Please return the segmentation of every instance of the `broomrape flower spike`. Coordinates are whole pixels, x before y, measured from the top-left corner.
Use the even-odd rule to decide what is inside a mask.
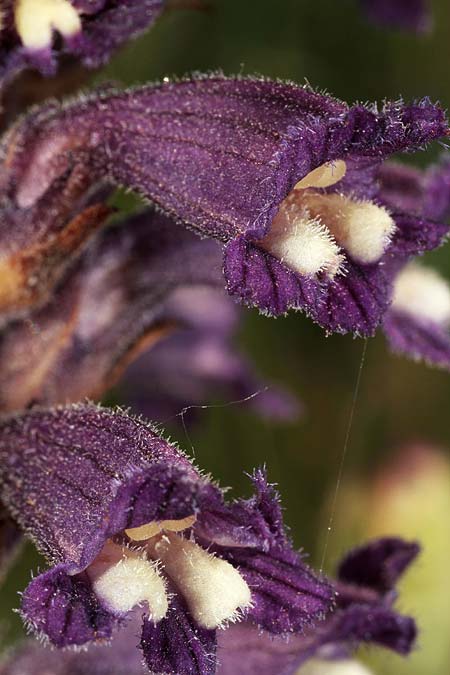
[[[140,607],[144,613],[141,643],[146,665],[152,673],[203,675],[215,674],[216,632],[231,622],[245,620],[274,634],[298,633],[322,619],[333,605],[334,593],[329,583],[313,574],[294,551],[285,535],[277,496],[260,471],[254,475],[255,496],[225,504],[221,490],[199,474],[186,457],[146,425],[123,414],[84,404],[47,410],[37,410],[0,422],[0,498],[20,527],[29,534],[54,567],[34,578],[23,594],[21,612],[29,628],[56,646],[81,645],[105,640]]]
[[[402,209],[390,209],[381,199],[379,177],[384,161],[393,153],[418,149],[447,134],[448,126],[442,109],[426,100],[409,105],[400,102],[386,103],[380,111],[376,106],[353,106],[305,87],[266,80],[215,75],[145,87],[125,92],[106,92],[46,110],[24,119],[3,142],[4,192],[13,208],[6,217],[20,223],[46,199],[58,180],[76,167],[89,175],[92,186],[107,176],[111,182],[134,190],[201,235],[218,239],[223,245],[225,281],[228,292],[243,304],[254,306],[267,315],[281,315],[291,309],[302,310],[329,332],[372,335],[383,319],[392,298],[392,281],[400,264],[440,244],[448,229],[447,225]]]

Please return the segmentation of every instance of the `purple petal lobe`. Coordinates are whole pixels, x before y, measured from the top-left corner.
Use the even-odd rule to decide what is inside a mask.
[[[217,675],[237,675],[245,662],[245,675],[293,675],[297,670],[301,662],[300,656],[304,639],[292,636],[287,639],[271,636],[258,630],[255,626],[247,623],[243,623],[231,626],[227,631],[220,632],[218,636],[218,664]]]
[[[352,550],[340,564],[338,570],[338,580],[375,589],[380,593],[385,593],[391,590],[396,584],[399,578],[418,555],[420,548],[416,542],[407,542],[398,538],[382,538],[374,541],[362,547]]]
[[[417,636],[417,630],[415,622],[412,618],[400,615],[387,607],[380,606],[372,607],[368,605],[353,605],[346,610],[340,610],[327,626],[327,633],[323,637],[321,646],[335,643],[340,644],[347,643],[349,647],[354,646],[361,642],[374,643],[397,652],[406,656],[411,650]]]
[[[230,548],[221,551],[222,557],[226,557],[233,565],[237,567],[251,589],[253,606],[245,616],[248,620],[275,634],[295,631],[300,632],[313,623],[323,620],[333,603],[334,592],[326,582],[317,578],[301,560],[299,555],[288,549],[272,547],[269,553],[241,548]]]
[[[447,326],[432,320],[418,317],[408,313],[393,309],[387,313],[383,324],[383,328],[391,349],[396,353],[404,355],[418,361],[422,361],[450,371],[450,332]]]
[[[248,500],[239,499],[225,505],[221,493],[205,491],[202,496],[201,512],[196,523],[196,532],[205,539],[221,546],[235,546],[255,548],[263,548],[266,552],[273,546],[287,543],[279,497],[272,485],[268,483],[264,472],[258,469],[252,477],[252,481],[256,494]]]
[[[381,321],[390,302],[391,282],[390,275],[381,265],[364,266],[348,261],[346,265],[346,274],[329,281],[321,282],[311,277],[305,277],[291,271],[275,258],[244,238],[238,238],[227,246],[225,257],[225,274],[229,292],[246,305],[256,305],[265,313],[272,315],[284,313],[291,308],[302,310],[328,331],[333,332],[345,333],[350,331],[365,335],[372,335]]]
[[[80,645],[110,637],[116,621],[114,617],[101,607],[88,582],[80,576],[68,576],[63,566],[58,566],[38,576],[29,584],[22,597],[21,614],[25,622],[39,635],[46,635],[55,646]]]
[[[256,306],[266,313],[273,316],[285,313],[291,308],[308,310],[321,302],[321,292],[320,285],[316,280],[303,277],[290,270],[275,258],[244,237],[233,240],[225,249],[224,270],[228,292],[239,299],[243,303],[249,306]]]
[[[397,229],[391,245],[389,249],[389,255],[392,257],[396,256],[400,259],[406,259],[414,255],[420,254],[438,247],[442,244],[448,235],[449,231],[449,226],[443,223],[440,223],[410,214],[402,213],[394,213],[393,216]]]
[[[216,671],[216,631],[202,628],[196,624],[180,601],[173,600],[167,616],[155,625],[149,618],[144,618],[144,623],[141,644],[146,665],[154,675],[213,675]]]

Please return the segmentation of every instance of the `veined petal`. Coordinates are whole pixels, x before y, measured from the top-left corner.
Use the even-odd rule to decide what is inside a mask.
[[[99,604],[98,600],[88,582],[79,577],[68,576],[63,566],[57,566],[33,579],[25,591],[22,598],[21,614],[26,624],[34,633],[48,639],[56,646],[80,645],[110,638],[117,619]]]
[[[301,632],[309,625],[323,620],[333,604],[334,590],[323,580],[318,578],[302,561],[299,555],[294,553],[291,549],[271,548],[268,553],[247,549],[233,547],[225,550],[221,549],[221,554],[238,567],[241,574],[251,588],[253,605],[246,614],[247,619],[274,634]]]
[[[419,545],[414,542],[407,542],[399,538],[383,538],[374,541],[365,546],[352,550],[339,565],[337,576],[338,580],[374,589],[380,593],[386,593],[394,587],[401,576],[421,551]]]
[[[150,671],[156,675],[208,675],[213,675],[216,671],[216,631],[202,628],[195,623],[186,608],[181,602],[174,599],[166,618],[155,625],[149,618],[144,619],[144,624],[142,633],[141,646],[146,664]]]

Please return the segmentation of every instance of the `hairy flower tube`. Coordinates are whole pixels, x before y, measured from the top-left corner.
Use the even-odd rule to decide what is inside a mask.
[[[383,161],[394,152],[414,150],[448,133],[443,110],[426,100],[410,105],[389,102],[379,112],[375,106],[353,106],[297,85],[247,78],[227,78],[217,75],[118,92],[103,91],[61,106],[54,104],[22,120],[3,140],[2,190],[19,223],[22,215],[48,198],[57,181],[77,170],[89,173],[92,185],[103,179],[132,189],[204,236],[217,238],[224,244],[224,271],[228,291],[238,300],[271,315],[283,314],[292,308],[302,310],[329,332],[373,334],[391,301],[392,266],[440,244],[448,226],[402,211],[391,211],[380,202],[377,175]],[[11,249],[16,236],[9,226],[4,237]],[[10,270],[10,258],[5,258],[4,267]]]
[[[48,410],[38,409],[2,421],[0,427],[1,486],[0,497],[12,516],[54,566],[33,579],[22,595],[21,615],[30,629],[57,646],[84,645],[110,638],[116,625],[122,625],[134,608],[141,606],[144,613],[141,644],[147,666],[152,673],[190,674],[216,673],[216,631],[241,618],[274,634],[298,633],[325,617],[334,602],[334,591],[327,581],[315,576],[292,548],[285,534],[277,496],[260,471],[253,476],[255,495],[250,499],[225,503],[221,490],[197,472],[188,459],[147,425],[124,414],[85,404]]]
[[[39,70],[43,75],[50,76],[55,74],[61,56],[69,54],[78,58],[83,65],[89,68],[96,68],[107,62],[114,51],[129,39],[135,37],[154,23],[164,8],[165,0],[8,0],[3,3],[0,18],[0,90],[20,72],[29,67]],[[58,47],[55,39],[56,34],[61,38],[61,43]]]

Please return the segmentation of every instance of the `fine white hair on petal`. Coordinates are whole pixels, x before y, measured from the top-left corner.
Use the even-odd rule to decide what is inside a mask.
[[[324,194],[309,192],[300,196],[300,202],[303,208],[306,208],[312,217],[320,217],[321,221],[325,224],[339,245],[356,261],[366,264],[375,263],[381,258],[389,244],[396,228],[395,223],[385,208],[369,201],[359,201],[338,193]]]
[[[414,263],[408,265],[400,272],[395,281],[392,308],[422,319],[428,320],[444,325],[450,323],[450,286],[445,279],[432,269]]]
[[[228,621],[232,621],[238,616],[240,611],[251,606],[251,592],[246,582],[237,570],[229,563],[209,553],[194,542],[175,534],[167,534],[149,542],[147,548],[149,555],[161,561],[164,570],[170,577],[183,596],[195,621],[200,625],[208,629],[213,629]]]
[[[317,218],[310,217],[304,210],[298,209],[290,201],[286,201],[282,206],[273,221],[269,232],[258,244],[294,271],[306,276],[324,272],[332,279],[341,269],[344,258],[337,243],[325,225]]]
[[[152,620],[157,623],[165,616],[168,610],[168,599],[164,579],[160,574],[155,563],[146,559],[139,552],[108,542],[100,554],[87,570],[94,592],[110,611],[121,614],[129,612],[134,607],[143,603],[147,603]]]
[[[309,661],[297,671],[296,675],[372,675],[372,671],[368,670],[365,665],[358,661],[353,659],[325,660],[314,659]]]
[[[71,36],[81,31],[81,20],[76,10],[68,0],[16,0],[15,7],[15,26],[24,46],[30,49],[40,49],[50,46],[52,42],[53,29],[65,36]]]

